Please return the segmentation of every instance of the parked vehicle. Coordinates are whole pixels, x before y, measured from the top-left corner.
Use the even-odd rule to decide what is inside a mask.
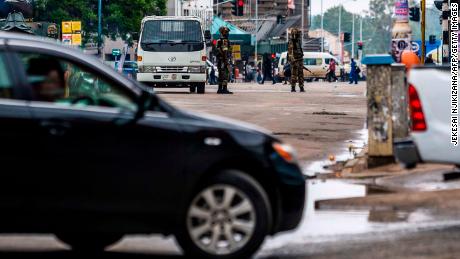
[[[310,70],[311,72],[304,70],[304,76],[305,80],[310,81],[318,79],[326,79],[328,71],[330,60],[334,59],[337,65],[336,74],[337,77],[340,77],[340,69],[344,66],[342,66],[337,58],[328,53],[314,52],[304,52],[304,66]],[[278,62],[278,66],[279,70],[278,77],[282,80],[284,80],[284,66],[287,62],[287,52],[283,52]]]
[[[409,138],[395,141],[394,149],[397,160],[407,168],[413,168],[419,163],[429,162],[453,164],[460,165],[460,147],[454,147],[451,143],[451,113],[450,109],[451,85],[450,67],[436,67],[419,67],[411,70],[409,80],[409,105],[411,113],[411,132]]]
[[[186,16],[151,16],[143,18],[141,26],[141,32],[137,54],[139,71],[137,75],[137,80],[151,87],[189,88],[191,92],[205,93],[206,73],[206,43],[200,19],[196,17]]]
[[[292,148],[282,143],[266,131],[255,126],[207,115],[193,113],[174,108],[155,94],[147,87],[118,73],[95,58],[83,55],[80,51],[37,39],[31,36],[0,32],[0,131],[2,168],[0,172],[0,233],[52,233],[75,250],[101,250],[121,239],[123,235],[160,233],[166,235],[174,234],[184,252],[192,258],[244,258],[250,256],[259,248],[266,236],[295,228],[301,220],[305,197],[305,183]]]

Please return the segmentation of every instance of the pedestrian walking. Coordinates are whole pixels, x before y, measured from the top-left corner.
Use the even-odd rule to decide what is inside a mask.
[[[231,55],[230,42],[228,38],[229,34],[229,28],[222,26],[219,30],[220,34],[220,38],[216,41],[215,51],[217,59],[218,67],[218,89],[217,93],[220,94],[234,94],[228,90],[228,82],[230,78],[230,74],[231,70],[230,69]]]
[[[305,92],[304,87],[304,77],[303,70],[307,68],[305,68],[303,62],[303,50],[301,44],[301,35],[300,31],[296,28],[292,28],[289,36],[288,49],[288,55],[287,59],[291,65],[291,92],[296,92],[296,83],[299,83],[300,92]]]
[[[214,85],[217,84],[216,72],[215,69],[214,65],[211,66],[210,79],[210,85]]]
[[[329,82],[334,82],[338,80],[336,76],[336,64],[334,59],[331,59],[329,65],[327,78]]]
[[[360,71],[359,68],[356,63],[353,57],[351,60],[351,69],[350,76],[349,80],[350,80],[349,84],[353,84],[353,81],[356,84],[358,84],[358,75]]]
[[[273,80],[272,75],[272,65],[270,60],[270,56],[269,54],[265,54],[263,57],[263,78],[261,84],[265,84],[264,83],[267,78],[267,80],[269,79]]]
[[[286,85],[289,80],[290,82],[291,72],[291,66],[289,62],[287,62],[284,66],[284,77],[285,81],[284,84]]]

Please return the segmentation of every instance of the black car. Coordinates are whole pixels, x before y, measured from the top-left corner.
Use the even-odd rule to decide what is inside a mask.
[[[97,60],[70,48],[32,37],[0,32],[0,233],[52,233],[76,250],[93,251],[101,250],[121,239],[123,235],[159,233],[175,236],[186,254],[199,258],[241,258],[252,255],[259,247],[266,236],[295,228],[301,219],[305,200],[305,183],[292,149],[267,133],[253,126],[203,115],[198,115],[174,108],[162,100],[149,89],[117,73]]]

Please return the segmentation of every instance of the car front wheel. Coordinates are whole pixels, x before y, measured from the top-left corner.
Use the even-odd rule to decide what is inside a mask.
[[[254,254],[258,249],[268,233],[271,225],[271,209],[266,193],[258,182],[251,177],[239,171],[224,171],[202,186],[191,201],[182,223],[182,228],[176,237],[185,254],[195,258],[247,258]]]
[[[65,243],[70,246],[74,250],[78,251],[99,252],[104,251],[104,249],[113,244],[121,240],[123,236],[122,234],[114,233],[102,233],[104,234],[98,233],[56,233],[55,236],[61,241]]]

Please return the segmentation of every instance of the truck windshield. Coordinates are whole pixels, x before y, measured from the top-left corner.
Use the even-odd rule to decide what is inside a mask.
[[[203,38],[200,24],[198,21],[182,20],[154,20],[145,22],[141,40],[141,48],[147,51],[166,52],[182,52],[199,51],[204,48]]]

